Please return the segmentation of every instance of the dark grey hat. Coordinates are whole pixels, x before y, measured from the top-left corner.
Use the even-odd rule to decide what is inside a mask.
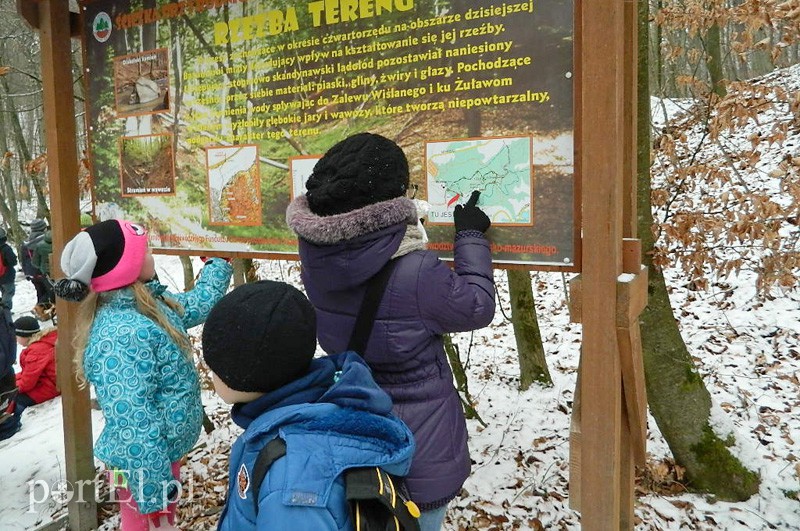
[[[47,222],[42,219],[36,219],[30,224],[31,232],[44,232],[47,228]]]
[[[316,350],[316,318],[314,309],[304,294],[292,286],[281,282],[265,280],[239,286],[221,299],[212,309],[205,323],[202,335],[203,358],[211,370],[227,385],[234,390],[248,392],[268,392],[276,389],[299,377],[307,371]]]
[[[396,198],[405,194],[409,184],[409,168],[407,159],[401,148],[394,142],[380,135],[369,133],[358,133],[341,141],[328,150],[315,166],[306,184],[306,197],[311,211],[320,216],[328,216],[352,211],[368,205]]]

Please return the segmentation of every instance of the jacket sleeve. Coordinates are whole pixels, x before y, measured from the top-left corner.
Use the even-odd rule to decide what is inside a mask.
[[[16,375],[16,383],[19,393],[27,393],[35,388],[42,373],[48,364],[49,358],[53,356],[53,352],[48,349],[46,344],[37,342],[28,347],[20,356],[20,362],[22,371]]]
[[[454,257],[455,266],[453,271],[432,253],[427,255],[422,265],[417,281],[417,298],[421,315],[433,332],[438,334],[467,331],[485,327],[491,323],[495,312],[495,290],[489,242],[484,237],[470,236],[455,240]]]
[[[108,376],[95,383],[97,398],[108,424],[115,429],[118,442],[117,451],[124,462],[124,466],[118,466],[128,480],[128,488],[143,514],[149,514],[165,508],[167,492],[173,478],[167,444],[164,414],[158,408],[155,396],[159,388],[157,362],[155,354],[146,337],[138,334],[129,335],[123,342],[104,331],[110,327],[105,327],[93,341],[92,349],[113,350],[106,363],[115,365],[114,376],[132,372],[136,377],[117,377],[110,383]],[[153,367],[148,371],[139,370],[143,366]]]
[[[185,311],[182,318],[184,326],[188,329],[203,323],[214,305],[224,296],[227,291],[233,271],[231,264],[221,258],[210,258],[201,270],[200,276],[192,290],[178,294],[171,294],[171,296],[181,303]]]

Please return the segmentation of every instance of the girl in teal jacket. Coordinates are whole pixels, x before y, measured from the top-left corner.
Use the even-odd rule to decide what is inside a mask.
[[[168,293],[155,278],[154,261],[148,247],[146,232],[141,226],[123,220],[108,220],[87,228],[65,245],[60,264],[67,277],[55,284],[56,294],[64,299],[82,302],[74,341],[76,370],[80,382],[92,384],[105,419],[105,426],[94,447],[95,455],[112,470],[121,509],[123,531],[169,530],[174,528],[175,496],[178,492],[179,462],[197,442],[203,421],[199,382],[186,329],[202,323],[214,305],[227,291],[232,272],[231,266],[223,259],[208,259],[193,290],[178,294]]]

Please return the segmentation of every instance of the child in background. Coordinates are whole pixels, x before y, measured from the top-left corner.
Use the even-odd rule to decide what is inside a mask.
[[[50,259],[52,252],[52,234],[50,230],[46,230],[41,241],[38,242],[33,250],[32,265],[40,271],[41,275],[33,278],[37,288],[37,304],[34,308],[34,312],[40,320],[52,320],[55,315],[55,303],[51,277]]]
[[[440,530],[448,504],[458,494],[471,469],[466,423],[443,344],[443,334],[474,330],[490,324],[496,308],[490,245],[484,234],[490,226],[490,219],[477,206],[478,192],[454,210],[454,266],[452,270],[432,251],[427,251],[414,202],[405,196],[409,186],[409,165],[404,153],[395,142],[376,134],[360,133],[349,137],[333,146],[316,164],[306,184],[307,193],[294,199],[287,211],[287,224],[298,234],[302,279],[309,298],[317,311],[319,345],[329,354],[346,349],[369,282],[387,267],[392,267],[365,351],[360,353],[373,371],[376,382],[392,397],[395,412],[410,428],[418,445],[406,483],[413,499],[421,508],[420,527],[423,531]]]
[[[7,242],[8,235],[5,229],[0,228],[0,304],[9,310],[13,310],[13,298],[16,288],[15,284],[17,259],[16,253]]]
[[[224,297],[212,310],[203,329],[202,339],[204,360],[211,370],[215,389],[223,400],[233,405],[232,419],[245,430],[231,449],[227,502],[219,521],[219,531],[277,530],[310,531],[352,530],[357,528],[349,513],[342,473],[349,468],[379,466],[390,474],[403,476],[407,473],[414,450],[412,435],[406,426],[391,414],[391,399],[375,383],[366,364],[353,352],[313,359],[316,346],[316,321],[313,307],[299,290],[281,282],[260,281],[240,286]],[[278,436],[285,442],[285,454],[273,462],[258,491],[253,488],[258,453]]]
[[[16,385],[18,392],[14,401],[13,417],[0,424],[0,441],[9,438],[21,428],[21,415],[27,407],[47,401],[60,395],[56,382],[56,370],[55,347],[58,334],[56,328],[52,327],[41,330],[38,320],[29,316],[23,316],[14,321],[14,326],[17,343],[24,348],[20,354],[20,360],[21,372],[16,374]]]
[[[13,413],[13,408],[10,413],[7,411],[9,407],[13,407],[13,401],[17,394],[14,366],[16,360],[17,350],[14,331],[13,319],[10,311],[0,304],[0,433],[4,433],[5,428],[4,424],[11,420]]]
[[[81,301],[74,344],[77,378],[83,384],[92,383],[106,424],[94,447],[95,456],[114,470],[115,486],[120,475],[125,483],[118,490],[123,531],[173,530],[180,461],[198,440],[203,415],[199,382],[186,329],[202,323],[216,302],[226,293],[233,269],[224,259],[208,259],[193,290],[172,295],[155,278],[155,266],[144,227],[128,221],[108,220],[88,227],[67,243],[61,256],[61,267],[67,277],[56,282],[55,291],[58,296],[70,301]]]
[[[48,231],[46,221],[42,219],[35,219],[31,224],[31,230],[29,238],[21,245],[20,262],[23,272],[28,280],[33,284],[36,290],[37,298],[37,305],[52,304],[53,295],[50,282],[45,275],[49,273],[49,266],[46,272],[38,262],[35,257],[35,253],[38,246],[43,242]]]

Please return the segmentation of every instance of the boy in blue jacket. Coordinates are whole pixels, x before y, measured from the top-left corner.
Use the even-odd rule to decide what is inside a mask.
[[[232,415],[234,421],[245,430],[232,447],[227,502],[219,520],[219,529],[228,531],[269,530],[315,531],[355,529],[346,500],[343,472],[349,468],[379,466],[389,474],[403,476],[407,473],[414,451],[413,437],[405,424],[391,414],[391,399],[373,380],[369,368],[357,354],[350,352],[314,359],[316,347],[316,319],[313,307],[300,291],[284,282],[260,281],[240,286],[221,299],[208,316],[202,335],[203,356],[212,373],[215,389],[224,401],[233,404]],[[272,463],[258,490],[254,492],[254,468],[259,451],[277,437],[285,442],[285,454]]]

